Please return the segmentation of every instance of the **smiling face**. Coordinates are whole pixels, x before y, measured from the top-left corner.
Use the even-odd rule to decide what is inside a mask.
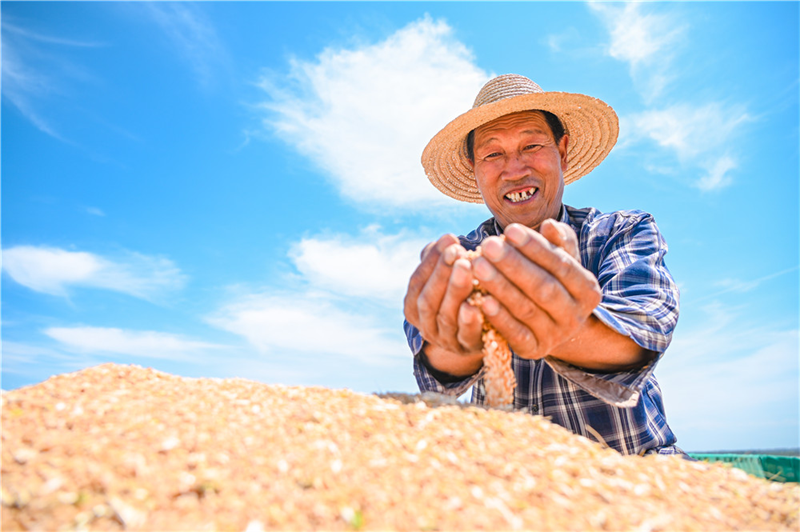
[[[545,219],[558,217],[561,208],[564,184],[563,173],[567,168],[567,147],[569,139],[565,134],[556,145],[551,130],[542,114],[536,111],[527,111],[503,116],[476,129],[474,135],[474,155],[473,168],[478,187],[485,203],[503,229],[512,222],[520,223],[537,230]]]

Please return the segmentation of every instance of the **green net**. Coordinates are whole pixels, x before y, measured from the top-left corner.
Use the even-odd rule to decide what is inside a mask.
[[[692,458],[709,462],[725,462],[754,476],[780,482],[800,482],[800,457],[750,454],[723,454],[689,453]]]

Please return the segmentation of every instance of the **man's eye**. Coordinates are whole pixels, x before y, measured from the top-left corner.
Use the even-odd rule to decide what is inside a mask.
[[[485,161],[486,160],[489,160],[494,159],[501,156],[502,155],[498,152],[493,152],[489,154],[488,154],[483,157]]]
[[[536,150],[542,147],[542,145],[538,144],[530,144],[525,147],[524,150],[529,151]]]

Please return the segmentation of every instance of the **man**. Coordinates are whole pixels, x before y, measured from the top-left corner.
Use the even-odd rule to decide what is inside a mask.
[[[605,158],[618,138],[618,119],[611,108],[599,100],[580,94],[546,92],[524,76],[504,75],[489,81],[480,91],[472,109],[452,121],[429,142],[421,160],[431,182],[445,194],[463,201],[485,203],[493,216],[466,236],[445,235],[424,249],[421,262],[412,276],[405,299],[406,333],[415,358],[414,369],[421,390],[460,395],[473,385],[473,402],[484,403],[482,335],[483,317],[509,342],[516,381],[514,408],[545,416],[578,434],[597,440],[625,454],[681,454],[674,435],[667,424],[660,391],[652,370],[670,342],[678,315],[678,290],[662,259],[668,249],[650,214],[635,210],[604,214],[592,208],[578,209],[562,204],[563,186],[587,174]],[[466,302],[476,278],[488,293],[479,309]],[[481,245],[482,256],[470,262],[463,255]]]

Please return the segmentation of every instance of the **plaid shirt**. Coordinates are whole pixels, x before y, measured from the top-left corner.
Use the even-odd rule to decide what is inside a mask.
[[[592,208],[577,209],[564,205],[560,220],[573,228],[578,236],[582,265],[596,275],[602,291],[602,300],[593,314],[613,330],[633,339],[639,346],[657,353],[656,360],[642,368],[618,373],[599,373],[584,370],[549,356],[541,360],[527,360],[513,355],[512,364],[517,382],[514,401],[514,409],[549,417],[554,422],[578,434],[604,443],[624,454],[678,454],[683,452],[675,445],[676,438],[667,424],[660,388],[653,374],[656,363],[668,347],[678,316],[678,289],[663,261],[667,246],[650,214],[640,211],[622,211],[606,214]],[[424,342],[417,328],[406,322],[404,327],[409,344],[414,354],[414,371],[420,390],[460,396],[473,386],[472,403],[484,404],[483,369],[473,376],[458,382],[444,384],[435,379],[418,357]],[[492,217],[465,237],[459,237],[465,249],[474,249],[487,237],[502,232]]]

